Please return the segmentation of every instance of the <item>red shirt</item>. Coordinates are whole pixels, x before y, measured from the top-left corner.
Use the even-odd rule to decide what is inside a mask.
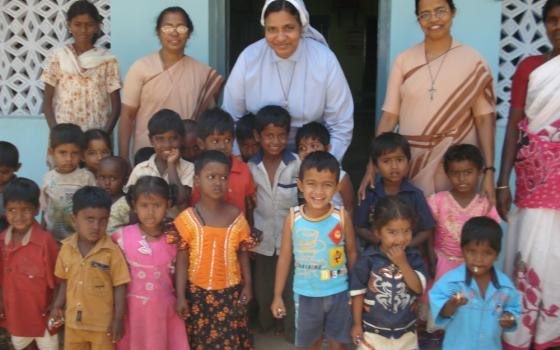
[[[252,176],[248,167],[245,163],[236,157],[230,156],[232,165],[228,182],[228,192],[225,197],[226,202],[236,206],[244,213],[246,212],[245,202],[245,198],[254,195],[256,191]],[[197,186],[194,186],[192,194],[192,205],[194,206],[200,199],[200,194]]]
[[[0,235],[0,283],[2,288],[5,318],[2,323],[8,330],[11,335],[22,337],[43,337],[47,324],[48,315],[42,316],[51,302],[56,282],[54,275],[54,269],[58,252],[58,246],[51,234],[43,230],[39,224],[35,222],[30,231],[24,238],[21,243],[14,247],[11,237],[10,227]]]

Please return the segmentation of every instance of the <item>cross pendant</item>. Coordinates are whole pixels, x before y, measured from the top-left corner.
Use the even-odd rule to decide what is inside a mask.
[[[437,91],[433,85],[428,91],[430,95],[430,100],[433,100],[434,99],[434,95]]]
[[[284,109],[288,110],[286,109],[288,109],[288,104],[289,106],[288,100],[284,100]]]

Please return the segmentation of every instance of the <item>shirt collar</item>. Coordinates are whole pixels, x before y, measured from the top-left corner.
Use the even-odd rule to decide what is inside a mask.
[[[94,247],[90,251],[86,256],[90,256],[94,254],[98,251],[102,249],[113,249],[113,244],[111,240],[108,235],[103,235],[96,243]],[[78,232],[63,240],[63,244],[68,244],[79,252],[78,245]]]
[[[496,271],[494,267],[492,267],[491,272],[491,282],[495,288],[497,290],[501,288],[501,284],[498,278]],[[465,263],[463,266],[465,267],[464,280],[466,284],[470,287],[473,279],[472,275],[468,269],[467,269]]]
[[[292,55],[285,59],[278,56],[276,54],[273,49],[269,47],[271,51],[272,59],[275,63],[281,62],[284,61],[288,61],[296,63],[301,59],[303,50],[303,46],[305,45],[305,38],[301,37],[298,43],[298,45],[296,49]]]
[[[33,236],[32,233],[35,223],[31,225],[31,226],[23,237],[21,242],[21,246],[26,246],[31,241]],[[11,226],[6,230],[6,234],[4,238],[4,243],[6,246],[10,243],[13,238],[12,228]],[[34,239],[33,242],[35,243]]]
[[[286,149],[286,150],[283,151],[282,156],[282,160],[284,164],[287,164],[295,160],[296,160],[296,156],[293,153]],[[249,162],[250,162],[257,165],[263,161],[263,154],[262,150],[259,150],[257,154],[250,159]]]
[[[230,172],[233,173],[239,174],[242,173],[243,167],[243,162],[239,159],[236,157],[232,155],[230,158],[231,160],[231,168]]]
[[[466,268],[466,264],[463,264],[456,269],[456,273],[449,276],[453,278],[448,282],[463,282],[470,287],[473,279],[472,275],[468,269]],[[499,289],[503,286],[509,286],[510,284],[493,266],[490,274],[492,274],[491,278],[491,282],[496,289]]]
[[[381,252],[380,245],[378,244],[372,244],[367,247],[362,254],[368,256],[370,256],[375,257],[373,256],[382,257],[388,259],[387,255],[382,251]],[[407,247],[405,250],[406,255],[407,254],[409,253],[411,248]]]
[[[405,178],[401,183],[399,190],[399,193],[406,192],[415,192],[416,188],[411,184],[409,180]],[[376,182],[373,191],[380,196],[386,196],[386,194],[384,186],[383,178],[379,178]]]
[[[363,255],[366,256],[385,256],[381,251],[378,244],[371,244],[373,245],[369,245],[363,252]]]
[[[157,176],[164,177],[167,173],[168,175],[168,170],[166,169],[164,173],[160,173],[160,172],[156,163],[156,154],[154,154],[146,161],[147,162],[143,165],[148,168],[157,174],[159,175]],[[181,158],[180,158],[178,163],[176,167],[178,171],[181,169],[183,162],[187,162]]]
[[[158,173],[159,173],[159,171],[155,162],[156,155],[154,154],[146,161],[145,166],[154,170]]]
[[[57,170],[55,169],[57,168],[53,168],[54,173],[62,177],[72,176],[76,174],[81,171],[85,171],[89,172],[90,171],[84,168],[77,167],[77,168],[72,171],[73,172],[67,173],[62,173]]]

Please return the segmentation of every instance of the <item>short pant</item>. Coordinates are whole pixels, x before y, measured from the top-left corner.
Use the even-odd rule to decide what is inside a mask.
[[[372,332],[364,332],[364,343],[360,344],[357,348],[357,350],[369,350],[372,348],[376,349],[391,350],[419,350],[417,336],[416,332],[408,332],[404,334],[399,338],[387,338]]]
[[[294,295],[295,300],[296,320],[296,338],[295,343],[296,347],[309,347],[322,338],[332,341],[347,344],[351,343],[350,333],[352,325],[352,314],[350,301],[350,297],[348,291],[344,291],[333,295],[322,297],[311,297],[300,295]]]
[[[112,350],[116,347],[112,342],[112,338],[107,332],[95,331],[90,331],[65,327],[64,350]]]
[[[12,344],[16,350],[20,350],[24,349],[28,346],[34,341],[35,341],[39,350],[58,350],[59,348],[58,334],[52,335],[45,329],[45,334],[41,337],[29,337],[11,336]]]

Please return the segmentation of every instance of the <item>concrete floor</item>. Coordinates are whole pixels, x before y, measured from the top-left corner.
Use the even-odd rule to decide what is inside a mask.
[[[268,333],[255,333],[255,346],[257,350],[263,349],[268,350],[292,350],[296,348],[281,336],[274,335],[273,331]]]
[[[281,336],[276,336],[272,332],[268,333],[255,333],[255,345],[257,350],[292,350],[297,349],[293,345],[289,343]],[[420,350],[440,350],[440,347],[424,347]],[[325,345],[324,350],[328,349]]]

